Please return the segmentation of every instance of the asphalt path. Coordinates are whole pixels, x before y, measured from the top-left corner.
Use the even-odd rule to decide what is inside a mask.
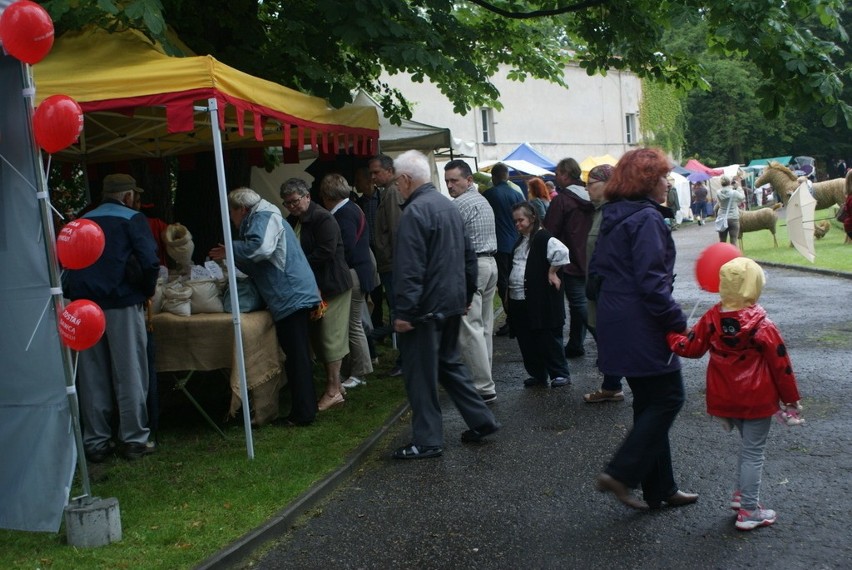
[[[705,412],[704,383],[706,360],[682,360],[687,401],[672,429],[671,439],[676,478],[682,490],[700,493],[698,504],[646,513],[632,511],[594,488],[593,482],[631,425],[630,392],[624,403],[584,404],[582,394],[599,387],[601,377],[594,367],[596,349],[591,337],[586,342],[587,356],[570,361],[574,386],[556,389],[525,389],[521,381],[526,377],[515,340],[494,338],[494,374],[499,398],[493,409],[504,428],[481,445],[462,444],[458,438],[466,426],[448,399],[444,398],[445,448],[442,458],[416,461],[390,460],[390,451],[409,441],[408,415],[390,424],[384,436],[363,448],[356,466],[333,479],[333,489],[300,515],[298,506],[269,524],[263,532],[232,545],[227,555],[209,560],[204,566],[270,569],[387,568],[466,568],[487,569],[548,568],[723,569],[744,567],[817,570],[852,567],[852,406],[850,397],[852,361],[852,280],[844,277],[766,266],[767,283],[760,301],[784,335],[803,396],[805,426],[790,428],[775,423],[771,430],[761,492],[762,504],[779,512],[776,525],[748,532],[736,531],[728,501],[734,485],[738,437],[721,429]],[[717,301],[717,296],[700,290],[693,275],[697,254],[717,239],[712,225],[686,226],[674,233],[678,254],[675,296],[688,314],[697,302],[696,318]]]

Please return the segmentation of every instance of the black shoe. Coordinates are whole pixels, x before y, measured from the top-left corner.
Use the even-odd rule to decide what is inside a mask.
[[[129,443],[125,444],[121,452],[123,457],[128,460],[134,460],[157,452],[157,445],[153,442],[150,441],[144,444],[136,443]]]
[[[525,379],[523,383],[525,387],[547,386],[547,380],[540,380],[532,377],[528,377],[530,378]]]
[[[585,355],[585,349],[579,349],[570,348],[566,345],[564,352],[565,356],[570,359],[573,358],[579,358]]]
[[[98,464],[105,462],[108,459],[113,456],[114,452],[113,446],[108,445],[94,450],[86,450],[85,453],[86,458],[89,463]]]
[[[500,429],[500,424],[496,424],[481,426],[475,429],[471,429],[464,431],[461,435],[461,441],[464,443],[474,443],[482,441],[487,436],[494,433]]]
[[[412,443],[395,450],[392,455],[392,458],[397,459],[425,459],[438,457],[442,455],[442,448],[437,446],[433,447],[419,447]]]
[[[489,404],[489,405],[495,403],[497,399],[497,397],[496,393],[491,393],[493,394],[481,394],[480,396],[484,403]]]
[[[393,377],[397,377],[402,376],[403,372],[401,366],[397,365],[393,367],[389,373],[389,376]]]
[[[509,334],[509,327],[508,323],[504,323],[494,334],[496,335],[494,336],[505,336]]]
[[[299,420],[289,417],[287,417],[281,420],[281,424],[285,427],[306,427],[312,424],[312,421]]]

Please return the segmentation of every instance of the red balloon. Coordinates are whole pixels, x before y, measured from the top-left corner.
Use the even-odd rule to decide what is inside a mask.
[[[70,269],[80,269],[90,266],[100,258],[105,246],[105,236],[100,226],[93,221],[86,219],[80,219],[69,222],[61,230],[57,238],[57,254],[63,267]]]
[[[719,272],[722,266],[729,261],[743,255],[738,248],[730,243],[722,242],[718,242],[704,249],[696,261],[695,271],[697,280],[701,288],[709,292],[717,293],[720,288],[720,277]]]
[[[20,0],[8,6],[0,17],[0,39],[6,52],[19,60],[32,65],[41,61],[51,50],[54,40],[54,27],[53,22],[47,11],[40,5],[29,0]]]
[[[66,148],[77,141],[83,128],[83,112],[79,104],[73,99],[65,95],[53,95],[44,100],[36,109],[33,119],[34,132],[37,144],[47,152],[52,154]]]
[[[65,308],[59,320],[59,326],[60,338],[65,345],[74,350],[81,351],[92,347],[99,341],[104,333],[106,324],[104,313],[98,305],[89,300],[82,299],[71,302]]]

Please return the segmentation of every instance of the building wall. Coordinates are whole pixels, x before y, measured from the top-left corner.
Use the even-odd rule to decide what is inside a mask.
[[[507,80],[504,72],[492,80],[500,92],[500,100],[504,107],[501,111],[493,110],[493,143],[483,143],[481,110],[477,107],[464,116],[453,113],[451,104],[434,85],[413,83],[408,76],[397,75],[382,77],[388,84],[401,90],[414,105],[413,119],[420,122],[449,127],[454,138],[476,142],[476,158],[481,161],[501,159],[523,142],[527,142],[555,162],[566,157],[572,157],[580,161],[589,156],[611,155],[617,158],[634,146],[638,136],[641,81],[632,73],[615,71],[603,76],[589,76],[577,66],[571,65],[565,68],[566,88],[542,80],[528,79],[524,83]],[[627,144],[626,114],[635,115],[634,144]]]

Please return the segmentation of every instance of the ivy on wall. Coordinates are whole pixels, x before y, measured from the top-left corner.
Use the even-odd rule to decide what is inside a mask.
[[[680,157],[684,144],[685,121],[683,107],[685,96],[677,91],[674,87],[658,82],[646,79],[642,81],[642,96],[639,107],[640,113],[640,131],[643,144],[659,147],[676,157]]]

